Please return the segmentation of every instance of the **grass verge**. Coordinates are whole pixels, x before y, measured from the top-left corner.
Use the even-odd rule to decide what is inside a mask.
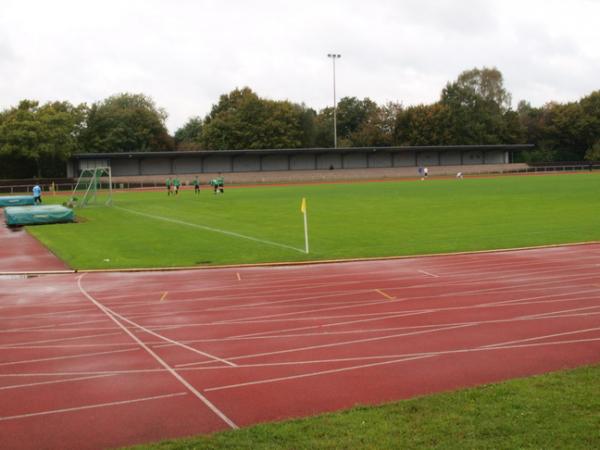
[[[420,449],[428,448],[461,449],[589,449],[600,448],[600,366],[591,366],[434,395],[373,407],[358,407],[345,411],[278,423],[263,424],[239,430],[181,440],[165,441],[157,444],[134,447],[139,450],[244,449]]]

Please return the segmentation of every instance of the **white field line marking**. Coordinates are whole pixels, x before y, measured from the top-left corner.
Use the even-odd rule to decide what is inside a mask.
[[[89,357],[96,356],[112,354],[128,352],[139,351],[139,348],[132,348],[130,349],[118,350],[114,350],[110,351],[89,353],[55,357],[43,358],[27,360],[6,362],[0,363],[0,366],[6,366],[32,363],[52,361],[56,361]]]
[[[539,336],[528,338],[492,344],[482,346],[482,348],[489,348],[514,344],[518,343],[529,342],[537,340],[548,339],[550,338],[583,333],[600,330],[600,327],[594,327],[596,328],[591,328],[571,331],[558,333]]]
[[[397,338],[445,331],[473,326],[474,325],[459,325],[455,326],[442,326],[436,329],[414,331],[382,336],[345,341],[294,348],[269,352],[241,355],[229,358],[235,360],[253,358],[263,356],[268,356],[312,350],[359,344]],[[192,363],[179,364],[175,367],[187,367],[205,364],[205,362],[196,362]]]
[[[392,359],[405,358],[415,356],[441,356],[447,354],[451,354],[521,348],[548,346],[596,342],[600,342],[600,337],[561,341],[556,341],[518,345],[508,345],[501,347],[485,346],[463,349],[433,351],[426,353],[392,354],[336,358],[313,360],[283,361],[278,362],[266,363],[243,364],[236,367],[210,366],[212,367],[192,367],[177,369],[182,372],[196,372],[222,370],[230,370],[250,368],[278,367],[283,366],[302,366],[318,364],[360,361],[366,361],[380,359]],[[18,373],[0,374],[0,378],[56,377],[79,375],[102,376],[133,375],[159,373],[167,373],[166,369],[137,369],[130,370],[95,372],[73,372],[33,373]]]
[[[230,236],[249,240],[260,243],[287,249],[294,250],[294,251],[304,253],[305,250],[284,244],[277,243],[272,241],[256,238],[225,230],[187,222],[175,219],[172,219],[160,216],[144,213],[116,206],[114,208],[134,214],[139,215],[157,220],[193,227]]]
[[[139,345],[149,354],[173,376],[200,400],[211,410],[228,425],[233,429],[237,429],[239,427],[221,411],[185,379],[171,367],[136,336],[122,324],[108,311],[106,307],[93,298],[83,287],[81,284],[81,280],[85,274],[77,278],[78,288],[84,296],[94,304]]]
[[[553,316],[554,315],[558,313],[554,311],[550,311],[544,313],[534,314],[528,317],[538,318],[549,317]],[[596,309],[600,308],[600,305],[596,305],[588,307],[573,308],[575,309],[566,310],[565,312],[573,312],[584,311],[592,309]]]
[[[61,317],[70,316],[76,313],[82,313],[89,312],[89,309],[80,308],[80,309],[65,311],[59,311],[50,313],[36,314],[31,314],[19,316],[14,316],[0,317],[0,320],[5,320],[26,319],[30,319],[34,318],[37,319],[44,318],[57,315]]]
[[[439,326],[460,325],[471,325],[475,322],[460,322],[458,323],[450,323],[430,325],[420,325],[370,329],[366,328],[354,330],[314,332],[315,333],[296,333],[280,335],[260,336],[241,338],[201,339],[184,341],[189,344],[211,342],[219,342],[224,343],[234,341],[272,340],[307,337],[326,337],[356,335],[365,335],[381,333],[397,332],[403,330],[431,329]],[[517,318],[493,320],[480,322],[482,324],[496,324],[511,323],[517,321],[540,320],[549,320],[561,318],[590,317],[596,315],[600,315],[600,312],[588,314],[573,314],[536,318]],[[155,347],[159,348],[169,346],[166,344],[162,344]]]
[[[265,384],[302,378],[324,375],[349,371],[354,370],[398,363],[419,359],[429,358],[438,355],[423,356],[419,355],[419,356],[405,358],[388,361],[359,365],[350,367],[340,368],[308,373],[262,380],[227,385],[204,389],[205,392],[209,392],[235,388],[250,386],[252,385]]]
[[[315,312],[356,307],[358,305],[352,305],[348,307],[340,306],[329,308],[322,308],[304,311],[300,311],[284,313],[265,315],[249,317],[245,319],[234,319],[222,321],[221,323],[243,323],[254,320],[259,319],[273,318],[301,314],[309,312]],[[488,288],[454,292],[450,292],[437,295],[433,298],[437,299],[450,296],[451,297],[480,294],[485,292],[488,293],[499,290],[502,292],[507,290],[505,286],[502,288]],[[420,295],[422,296],[410,297],[404,297],[395,301],[394,303],[419,300],[430,300],[434,297],[430,295]],[[380,304],[382,303],[389,304],[389,302],[371,301],[364,304],[366,306],[370,304]],[[592,290],[588,290],[575,292],[575,293],[588,292],[595,292],[599,290],[597,288]],[[520,299],[506,301],[500,303],[507,303],[515,301],[522,301]],[[508,290],[518,289],[518,287],[512,287]],[[521,288],[516,294],[524,292]],[[572,292],[568,292],[562,295],[574,294]],[[541,298],[548,296],[539,296]]]
[[[450,329],[481,325],[487,322],[478,321],[464,324],[452,325],[441,325],[437,328],[426,330],[421,330],[413,332],[396,334],[346,341],[296,348],[256,354],[240,355],[228,358],[232,360],[246,359],[261,356],[268,356],[293,352],[333,347],[388,339],[442,331]],[[195,362],[177,365],[180,367],[187,367],[207,364],[204,362]],[[504,319],[505,321],[518,320],[527,320],[529,316],[522,316],[511,319]],[[528,319],[533,320],[537,318],[533,317]],[[488,322],[496,322],[496,320]],[[558,310],[557,314],[561,313]],[[547,317],[549,319],[554,317]],[[569,312],[570,310],[564,311]]]
[[[45,331],[49,328],[54,328],[57,326],[55,325],[45,325],[41,326],[32,327],[20,328],[16,328],[0,330],[0,333],[4,334],[8,334],[25,332],[38,331],[38,330]]]
[[[429,272],[422,270],[418,270],[418,272],[428,276],[436,278],[440,278],[440,276],[438,275],[433,274]]]
[[[390,332],[396,332],[402,330],[409,330],[433,328],[441,326],[481,324],[495,324],[510,323],[520,321],[550,320],[554,319],[578,317],[588,317],[600,315],[599,312],[584,314],[569,314],[541,317],[521,317],[506,319],[499,319],[486,321],[447,323],[441,324],[421,325],[381,328],[364,329],[337,331],[326,331],[319,333],[302,333],[256,336],[237,338],[231,337],[208,339],[201,339],[185,341],[187,344],[210,342],[221,342],[252,340],[285,339],[301,337],[328,336],[334,336],[358,334],[366,334]],[[170,344],[161,344],[156,346],[157,348],[170,346]],[[319,326],[315,328],[323,328]]]
[[[337,272],[328,275],[314,274],[304,277],[291,278],[291,280],[310,280],[312,286],[313,285],[321,280],[328,286],[333,283],[330,281],[325,281],[331,278],[342,278],[346,280],[345,282],[348,283],[347,278],[348,278],[347,273],[341,273]],[[480,278],[488,272],[495,280],[500,274],[497,269],[486,272],[481,270],[481,261],[473,262],[479,267],[474,271],[457,273],[452,276],[470,276],[474,274]],[[389,279],[389,276],[384,276],[385,273],[390,272],[397,274],[398,270],[392,269],[379,268],[378,270],[368,271],[361,270],[360,275],[362,280],[366,275],[371,274]],[[522,274],[523,270],[524,264],[520,264],[518,268],[515,268],[515,264],[511,262],[512,263],[502,263],[503,266],[508,265],[510,269],[507,273],[511,276]],[[562,268],[548,268],[547,265],[541,262],[535,262],[532,264],[528,264],[527,266],[535,265],[536,266],[542,265],[543,271],[544,272],[552,271],[550,272],[562,271]],[[282,289],[289,290],[290,286],[290,278],[286,277],[285,279],[276,281],[277,283],[282,282]],[[270,268],[259,270],[261,268],[254,268],[255,271],[265,272],[265,270],[272,275],[276,268]],[[400,280],[414,279],[414,276],[404,276],[393,278]],[[303,266],[292,269],[295,271],[308,270],[310,267]],[[118,298],[127,297],[127,295],[119,294],[105,298]],[[196,292],[215,289],[209,287],[209,288],[193,291]],[[454,262],[447,267],[456,267],[456,263]],[[259,287],[263,285],[263,283],[259,283],[255,285]],[[225,273],[230,269],[225,269],[221,272]],[[579,266],[572,266],[575,271]],[[378,263],[376,262],[371,262],[371,265]],[[183,292],[188,290],[181,290],[177,292]],[[394,261],[394,264],[398,264],[398,261]],[[409,271],[408,266],[404,270]],[[357,283],[354,281],[350,281],[349,283]],[[590,265],[580,266],[582,267],[587,267]],[[304,288],[304,286],[300,286],[299,288]],[[528,275],[532,275],[531,271]],[[272,282],[270,287],[273,287]],[[486,268],[490,268],[487,265]],[[354,273],[351,270],[350,273]]]
[[[236,364],[231,362],[227,360],[200,350],[194,348],[186,345],[178,341],[173,340],[157,333],[124,317],[107,307],[104,307],[107,312],[123,321],[128,323],[134,327],[139,329],[163,341],[165,341],[171,344],[185,349],[192,352],[206,357],[212,360],[211,362],[217,361],[225,364],[231,366],[236,366]]]
[[[0,390],[5,390],[25,388],[38,386],[42,385],[55,384],[66,383],[78,381],[109,377],[114,376],[113,374],[99,374],[97,375],[87,376],[60,380],[56,380],[39,382],[25,384],[5,386],[0,388]]]
[[[285,313],[262,316],[252,317],[245,319],[236,319],[221,321],[220,324],[243,324],[256,323],[256,318],[266,322],[268,321],[264,319],[278,319],[275,321],[281,321],[281,317],[298,315],[302,314],[326,311],[335,310],[346,309],[358,306],[357,304],[350,307],[339,306],[328,308],[323,308]],[[495,302],[464,306],[440,308],[427,308],[426,312],[436,312],[453,310],[476,309],[490,307],[510,305],[511,302],[520,302],[527,300],[577,294],[590,291],[582,291],[580,292],[572,292],[561,294],[531,297],[527,299],[520,299],[507,302]],[[294,317],[286,320],[300,321],[298,320],[315,320],[315,317]],[[391,302],[389,301],[382,302],[387,304],[394,304],[409,301],[409,299],[402,299]],[[273,330],[271,331],[254,333],[250,335],[258,335],[268,333],[276,333],[280,330]],[[382,304],[381,302],[365,302],[364,306],[368,306]],[[402,312],[403,314],[408,313],[414,313],[424,311],[422,310],[407,310]],[[372,315],[380,315],[384,313],[373,313],[369,314],[362,314],[361,317]],[[431,300],[432,296],[421,296],[422,299]],[[245,337],[249,335],[241,335]]]
[[[464,349],[444,350],[421,353],[394,354],[376,355],[310,360],[284,361],[268,363],[261,363],[245,364],[234,367],[213,366],[209,367],[190,367],[178,369],[185,372],[227,370],[246,368],[257,368],[277,366],[303,365],[307,365],[356,361],[366,361],[376,359],[394,359],[425,355],[437,355],[507,349],[558,345],[579,343],[596,342],[600,341],[600,337],[596,338],[587,338],[575,340],[543,342],[518,345],[513,344],[500,346],[494,344]],[[89,371],[68,372],[16,373],[0,374],[0,378],[54,377],[91,375],[89,376],[101,376],[158,373],[165,373],[169,371],[163,369],[135,369],[131,370],[99,371],[88,372]],[[525,339],[514,341],[514,343],[527,342],[534,338]],[[544,338],[543,335],[537,338]]]
[[[90,335],[80,336],[68,338],[47,339],[45,340],[31,341],[16,343],[11,343],[3,344],[2,347],[7,348],[18,348],[23,346],[52,343],[55,342],[62,342],[83,339],[101,337],[106,337],[119,335],[122,333],[118,332],[119,333],[105,333]]]
[[[240,300],[255,298],[267,298],[271,296],[278,298],[281,293],[289,294],[292,291],[303,290],[308,287],[312,289],[322,286],[326,287],[330,289],[334,286],[340,287],[365,282],[361,276],[361,281],[345,281],[333,283],[329,282],[328,283],[316,284],[314,279],[310,284],[295,287],[283,286],[281,291],[278,289],[274,290],[270,284],[269,289],[269,293],[264,293],[244,295],[245,289],[240,293],[233,295],[224,296],[220,295],[215,297],[198,299],[188,299],[176,301],[172,303],[187,302],[208,302],[221,301]],[[528,285],[539,285],[547,288],[548,283],[555,284],[564,284],[565,277],[559,278],[553,276],[547,278],[537,279],[532,284],[532,280],[528,280]],[[416,284],[400,287],[407,289],[427,288],[434,284],[420,282]],[[119,303],[119,307],[147,307],[147,302],[140,301],[128,304]],[[200,292],[210,291],[215,291],[214,287],[208,289],[184,290],[180,290],[176,292],[189,292],[198,296]],[[460,280],[456,281],[448,281],[441,285],[439,283],[437,287],[450,287],[457,284],[461,285],[466,282]],[[511,286],[502,286],[488,289],[490,292],[509,291],[515,288]],[[577,274],[568,276],[570,278],[576,277],[577,279],[586,278],[592,275],[582,274]],[[386,278],[386,282],[406,280],[403,276],[398,278]],[[485,283],[489,280],[479,277],[476,283]],[[498,273],[492,275],[492,281],[498,281]],[[374,283],[378,278],[366,280]],[[240,289],[232,286],[231,291],[239,290]],[[257,288],[262,288],[264,284],[257,285]],[[286,301],[293,302],[294,298]],[[410,280],[416,280],[412,276]],[[227,306],[241,306],[239,305],[229,305]],[[552,269],[553,272],[558,269]]]
[[[562,303],[566,302],[596,300],[596,297],[586,297],[551,300],[525,301],[529,299],[536,299],[541,297],[529,297],[531,298],[521,300],[517,303],[504,304],[503,302],[438,308],[428,308],[417,310],[407,310],[400,312],[386,312],[362,314],[352,314],[332,316],[317,316],[302,318],[304,317],[289,319],[269,320],[240,322],[246,324],[255,324],[276,323],[293,321],[296,322],[306,320],[310,321],[360,317],[361,319],[299,327],[273,330],[252,333],[241,335],[226,336],[218,340],[222,342],[229,340],[256,338],[264,338],[281,336],[281,333],[314,329],[321,329],[330,327],[385,320],[414,315],[461,310],[471,310],[481,309],[486,307],[496,308],[540,304]],[[205,323],[192,323],[180,325],[164,326],[165,328],[170,330],[191,327],[221,326],[224,323],[216,322],[209,322]],[[157,347],[166,346],[171,344],[157,345]],[[560,311],[552,313],[555,314],[560,313]],[[211,342],[214,340],[209,340],[205,342]],[[547,299],[553,296],[546,296]],[[370,317],[365,320],[364,317]],[[326,332],[328,335],[332,332]]]
[[[88,405],[77,407],[53,410],[10,416],[0,417],[0,421],[4,421],[27,418],[39,416],[63,413],[79,411],[83,410],[114,406],[129,404],[147,401],[163,399],[187,395],[186,391],[185,392],[176,393],[128,400],[106,403]]]
[[[261,384],[265,384],[296,379],[330,374],[380,366],[416,360],[433,357],[453,354],[468,353],[513,349],[533,347],[549,346],[566,345],[587,342],[599,342],[600,338],[591,338],[589,339],[574,340],[543,343],[538,343],[518,345],[513,345],[501,347],[492,347],[484,348],[478,347],[474,348],[453,350],[428,352],[413,354],[415,356],[405,355],[400,358],[382,362],[352,366],[348,367],[307,373],[289,376],[247,382],[229,385],[218,386],[205,389],[204,392],[209,392],[248,386]]]
[[[98,319],[93,319],[95,320],[90,320],[74,322],[65,322],[36,327],[16,329],[13,329],[1,331],[3,333],[25,332],[52,331],[60,332],[65,329],[64,327],[78,326],[88,324],[101,323],[105,321]],[[73,330],[72,328],[68,328],[69,332]],[[86,329],[94,329],[89,327]]]

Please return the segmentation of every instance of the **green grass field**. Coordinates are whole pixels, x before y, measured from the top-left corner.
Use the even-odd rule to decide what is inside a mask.
[[[453,179],[418,181],[255,187],[228,189],[223,196],[215,196],[205,188],[197,198],[191,190],[182,191],[178,197],[169,197],[163,192],[129,192],[114,194],[115,207],[93,207],[77,210],[79,223],[29,227],[29,231],[72,267],[76,269],[187,266],[410,255],[506,248],[600,240],[600,176],[596,174],[570,175]],[[303,221],[300,206],[302,197],[307,197],[310,244],[310,254],[304,254]],[[47,201],[64,201],[64,197],[47,197]]]
[[[593,366],[452,392],[407,400],[372,408],[364,407],[299,420],[259,425],[243,429],[183,440],[167,441],[153,445],[135,447],[139,449],[169,450],[212,449],[397,449],[401,450],[416,449],[595,449],[600,448],[600,396],[597,391],[600,384],[600,366]]]

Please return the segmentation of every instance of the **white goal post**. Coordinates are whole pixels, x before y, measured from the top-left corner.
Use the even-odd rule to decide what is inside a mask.
[[[70,202],[73,207],[84,207],[92,204],[97,205],[102,204],[108,206],[112,205],[112,179],[110,167],[96,167],[94,168],[82,169],[79,177],[72,194]]]

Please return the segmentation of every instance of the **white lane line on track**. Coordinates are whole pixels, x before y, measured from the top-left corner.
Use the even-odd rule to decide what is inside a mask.
[[[90,357],[113,354],[129,352],[135,351],[139,351],[138,347],[134,348],[101,352],[88,353],[72,355],[44,358],[35,359],[18,361],[13,361],[0,363],[0,366],[6,366],[24,364],[43,362],[54,361],[58,361],[81,358]]]
[[[422,353],[391,354],[336,358],[274,362],[245,364],[234,367],[190,367],[178,369],[183,372],[226,370],[286,366],[295,366],[358,361],[367,361],[375,359],[394,359],[425,355],[441,355],[445,354],[508,349],[583,343],[600,341],[600,337],[561,341],[556,341],[537,343],[527,343],[534,339],[541,339],[545,336],[515,340],[509,344],[493,344],[463,349],[445,350]],[[119,375],[159,373],[166,373],[166,369],[135,369],[131,370],[103,371],[54,372],[28,373],[11,373],[0,374],[0,378],[54,377],[60,376],[103,375]],[[576,334],[579,332],[575,331],[570,334]],[[588,330],[581,330],[581,332],[588,332]]]
[[[85,274],[78,277],[77,282],[78,287],[82,294],[103,312],[117,325],[137,343],[174,377],[182,384],[222,420],[233,429],[237,429],[239,427],[202,394],[195,388],[184,378],[178,373],[128,329],[111,314],[104,305],[101,304],[84,289],[81,283],[82,278]]]
[[[39,416],[72,412],[113,406],[124,405],[155,400],[162,400],[170,398],[188,395],[186,392],[181,392],[169,394],[128,400],[106,403],[87,405],[76,407],[52,410],[9,416],[0,417],[0,421],[4,421],[34,417]]]
[[[67,383],[78,381],[88,380],[100,378],[104,378],[114,376],[114,374],[106,373],[108,374],[100,374],[88,376],[81,377],[71,378],[60,380],[45,381],[25,384],[16,385],[12,385],[0,387],[0,390],[6,390],[26,388],[30,387],[34,387],[42,385],[56,384]]]
[[[292,338],[318,336],[331,336],[355,334],[378,333],[426,329],[436,329],[440,327],[466,325],[482,325],[512,323],[520,321],[552,320],[581,317],[586,318],[599,315],[600,312],[575,314],[563,314],[570,309],[563,311],[557,311],[551,316],[532,317],[530,316],[521,316],[514,318],[489,320],[485,321],[449,323],[440,324],[407,326],[399,327],[385,328],[365,329],[335,332],[311,333],[302,333],[285,335],[265,336],[260,336],[245,338],[202,339],[186,341],[187,344],[207,342],[221,342],[258,339],[262,340],[269,339]],[[147,344],[159,349],[173,344],[162,344],[157,342]],[[235,367],[253,367],[257,365],[240,364]],[[208,369],[218,369],[223,367],[212,366]],[[571,333],[578,333],[578,331],[574,331]],[[53,345],[48,348],[55,348]]]
[[[225,230],[187,222],[183,221],[150,214],[116,206],[113,206],[114,208],[134,214],[158,220],[188,226],[205,230],[230,236],[248,240],[260,243],[296,251],[296,252],[305,253],[305,250],[291,246],[267,240],[256,238]]]
[[[563,336],[576,334],[587,333],[592,331],[596,331],[600,330],[600,327],[594,327],[596,328],[591,328],[571,331],[551,334],[532,337],[530,338],[516,340],[486,345],[485,345],[480,348],[490,348],[500,346],[504,346],[519,343],[529,342],[539,340],[546,339]]]
[[[367,334],[391,332],[396,332],[402,330],[429,329],[441,326],[460,325],[467,325],[476,323],[485,324],[496,324],[510,323],[518,321],[541,320],[550,320],[563,318],[580,317],[590,317],[596,315],[600,315],[600,312],[588,314],[563,314],[552,316],[536,317],[501,319],[485,321],[471,322],[450,323],[427,325],[421,325],[381,328],[367,328],[347,330],[299,333],[271,335],[257,336],[238,338],[224,338],[202,339],[184,341],[188,344],[210,342],[225,342],[251,340],[263,340],[274,339],[272,340],[306,337],[320,337],[324,336],[328,337],[358,334]],[[170,346],[167,344],[156,345],[158,348]]]
[[[425,330],[420,330],[412,332],[407,332],[389,335],[338,342],[308,346],[269,352],[265,352],[239,356],[230,358],[231,359],[244,359],[265,356],[269,356],[296,352],[303,351],[337,347],[354,344],[359,344],[403,337],[451,330],[453,329],[469,327],[474,325],[463,325],[447,326],[441,326],[440,328]],[[190,363],[180,364],[175,367],[188,367],[203,364],[206,362],[194,362]]]
[[[334,285],[363,283],[360,281],[348,281],[348,276],[339,273],[335,273],[330,275],[312,275],[300,278],[310,282],[309,286],[313,287],[324,286],[330,287]],[[383,276],[382,274],[389,272],[396,274],[398,270],[380,269],[371,271],[361,270],[360,275],[362,281],[366,275],[371,274],[381,276],[387,280],[410,280],[419,281],[413,276],[406,276],[407,274],[398,277]],[[484,280],[487,273],[494,279],[496,279],[503,273],[499,273],[497,269],[487,272],[482,272],[481,266],[481,262],[477,262],[478,267],[476,271],[453,273],[453,277],[465,276],[468,277],[475,275]],[[535,262],[527,266],[537,266],[542,265],[542,271],[533,272],[529,272],[528,275],[534,273],[560,272],[564,270],[562,266],[559,268],[548,268],[547,265],[540,262]],[[291,290],[304,289],[308,285],[291,286],[287,277],[286,279],[281,281],[281,286],[282,292],[288,292]],[[188,289],[181,289],[172,291],[177,293],[186,292],[200,293],[214,290],[214,287],[190,290]],[[515,275],[514,263],[501,263],[509,266],[508,276]],[[118,295],[112,295],[106,298],[129,298],[131,294],[120,294]],[[248,289],[255,287],[262,287],[264,283],[248,284]],[[310,267],[304,266],[293,267],[293,270],[306,270]],[[339,278],[342,277],[342,281],[332,283],[331,278]],[[588,267],[589,265],[582,266],[573,266],[572,269],[576,270],[581,267]],[[245,290],[247,289],[234,286],[231,289]],[[272,272],[275,268],[262,269],[262,271],[267,270]],[[523,264],[519,266],[520,272],[516,274],[522,273]],[[404,268],[408,273],[415,269]],[[162,286],[155,287],[151,285],[150,289],[158,289]],[[274,291],[278,288],[271,286],[270,291]],[[447,267],[455,267],[454,262]],[[378,262],[370,262],[370,264],[375,264]],[[254,270],[259,270],[262,268],[254,268]],[[241,296],[236,294],[236,298]],[[441,266],[437,265],[436,269]]]
[[[327,348],[352,344],[368,342],[422,334],[449,330],[456,328],[484,325],[489,322],[481,321],[451,325],[439,325],[435,328],[423,329],[412,332],[397,333],[390,335],[344,341],[326,344],[315,345],[307,347],[300,347],[270,352],[266,352],[255,354],[250,354],[234,356],[229,358],[231,360],[237,360],[251,358],[259,356],[269,356],[279,354],[292,353],[292,352]],[[538,318],[534,317],[530,318],[527,316],[520,316],[510,319],[505,319],[504,322],[519,321],[542,319],[550,319],[555,317],[542,317]],[[187,367],[207,364],[203,361],[178,365],[178,367]],[[556,314],[561,313],[558,310]],[[499,321],[495,320],[492,323]],[[571,310],[564,310],[568,312]]]
[[[280,377],[274,378],[220,386],[205,389],[204,392],[209,392],[250,386],[255,385],[286,381],[302,378],[325,375],[329,374],[356,370],[417,360],[438,356],[467,353],[513,349],[535,347],[550,346],[567,345],[588,342],[599,342],[600,338],[592,338],[588,339],[574,340],[545,343],[539,343],[518,345],[514,345],[499,347],[479,347],[464,349],[441,351],[427,352],[405,355],[399,358],[388,361],[368,364],[364,364],[342,368],[312,372],[284,377]]]
[[[46,344],[56,342],[61,342],[92,338],[103,337],[107,337],[112,336],[121,335],[120,331],[117,333],[105,333],[89,335],[72,337],[68,338],[59,338],[31,341],[15,343],[7,343],[2,345],[3,348],[20,348],[21,346],[25,346],[42,344]]]
[[[522,298],[514,300],[498,302],[481,303],[473,305],[468,305],[452,307],[438,308],[427,308],[419,310],[407,310],[400,312],[390,312],[387,316],[383,313],[363,314],[359,316],[364,317],[370,315],[380,315],[379,321],[388,318],[393,318],[398,314],[405,314],[418,313],[423,311],[428,312],[436,312],[462,310],[474,309],[475,310],[488,307],[499,307],[523,304],[523,302],[539,299],[545,299],[555,297],[585,293],[595,292],[597,290],[585,290],[560,294],[554,294],[530,297]],[[246,337],[259,335],[274,334],[287,331],[293,331],[307,327],[293,328],[295,329],[266,331],[234,336],[232,337]],[[257,323],[251,318],[240,320],[235,321],[225,321],[220,323],[227,324],[238,324]],[[404,301],[423,300],[430,300],[432,296],[421,296],[417,298],[403,299]],[[314,325],[310,328],[338,325],[336,324]],[[305,320],[323,320],[323,317],[310,317]],[[292,318],[293,321],[304,320],[304,318]],[[358,315],[340,316],[341,317],[355,317]],[[387,302],[388,304],[399,303],[397,302]],[[477,291],[471,291],[468,293],[479,292]],[[265,319],[264,322],[270,322]],[[345,321],[341,324],[347,324]],[[342,308],[334,308],[337,309],[344,309]]]
[[[415,356],[441,356],[447,354],[451,354],[475,352],[498,350],[515,349],[559,345],[565,345],[595,342],[600,342],[600,337],[596,338],[587,338],[574,340],[558,341],[525,344],[519,345],[510,345],[495,347],[489,347],[485,346],[470,348],[439,351],[435,351],[424,353],[392,354],[337,358],[310,360],[286,361],[279,362],[246,364],[235,367],[192,367],[177,369],[182,372],[190,372],[224,370],[230,370],[255,368],[290,366],[302,366],[318,364],[375,360],[373,359],[386,360],[412,357]],[[136,369],[138,370],[99,372],[67,372],[45,373],[26,373],[0,374],[0,378],[54,377],[61,376],[88,375],[132,375],[158,373],[166,373],[166,369]]]
[[[211,362],[217,361],[225,364],[231,366],[236,366],[236,364],[231,362],[226,359],[221,358],[217,356],[207,353],[166,337],[155,332],[122,316],[109,308],[104,306],[105,309],[108,313],[124,322],[129,323],[133,327],[141,330],[163,341],[167,342],[171,344],[185,349],[194,353],[204,356],[212,360]]]

